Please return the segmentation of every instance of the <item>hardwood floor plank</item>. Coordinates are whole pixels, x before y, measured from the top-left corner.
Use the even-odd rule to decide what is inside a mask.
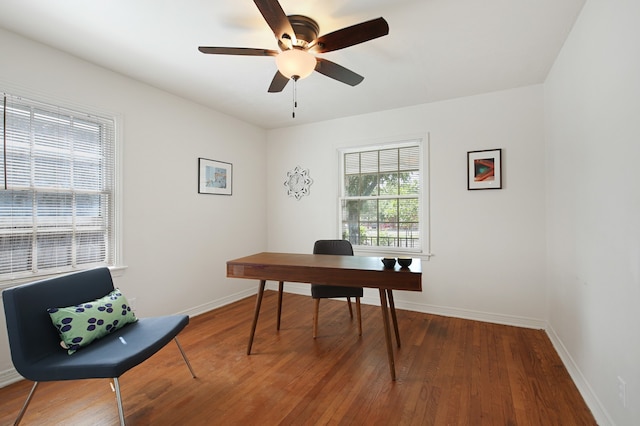
[[[265,291],[251,356],[245,354],[256,298],[251,297],[193,318],[179,339],[198,377],[193,380],[174,343],[169,344],[149,360],[123,375],[120,380],[126,418],[128,425],[357,425],[381,424],[390,425],[596,425],[594,420],[544,331],[519,328],[398,310],[402,348],[394,347],[397,381],[390,381],[380,307],[362,305],[363,336],[358,336],[357,320],[350,318],[345,301],[323,300],[320,307],[318,339],[312,339],[312,298],[285,293],[280,331],[276,330],[277,292]],[[118,421],[116,402],[108,380],[42,383],[23,419],[24,425],[117,425]],[[32,382],[22,381],[0,389],[0,425],[12,424],[29,391]]]

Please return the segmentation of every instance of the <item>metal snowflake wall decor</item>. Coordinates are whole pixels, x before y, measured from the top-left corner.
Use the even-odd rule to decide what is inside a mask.
[[[283,184],[287,189],[287,194],[291,197],[295,197],[298,201],[303,196],[309,195],[310,187],[314,180],[309,175],[309,170],[297,166],[291,171],[287,172],[287,177]]]

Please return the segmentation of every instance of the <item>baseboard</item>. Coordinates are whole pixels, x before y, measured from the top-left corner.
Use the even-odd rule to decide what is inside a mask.
[[[396,299],[395,304],[396,308],[425,313],[492,323],[516,326],[525,328],[542,329],[546,329],[546,321],[539,319],[484,312],[439,306],[434,305],[401,301]],[[310,296],[309,285],[292,283],[286,283],[285,291],[292,293]],[[368,294],[365,288],[365,294],[361,301],[364,304],[379,306],[380,302],[379,296]],[[277,284],[269,284],[268,285],[269,289],[277,290]]]
[[[222,298],[214,300],[198,306],[179,312],[177,314],[185,314],[191,317],[199,315],[221,307],[235,302],[242,299],[250,296],[256,294],[257,290],[255,287],[251,289],[245,290]]]
[[[14,369],[12,368],[7,370],[0,372],[0,388],[7,386],[11,384],[19,381],[24,378]]]
[[[614,426],[615,424],[601,402],[596,395],[586,379],[555,331],[552,326],[547,325],[546,332],[572,379],[593,415],[598,425],[603,426]]]
[[[459,318],[505,325],[536,329],[546,329],[546,321],[539,319],[520,316],[493,313],[471,310],[425,304],[419,304],[408,302],[396,301],[396,307],[409,310],[437,315]]]

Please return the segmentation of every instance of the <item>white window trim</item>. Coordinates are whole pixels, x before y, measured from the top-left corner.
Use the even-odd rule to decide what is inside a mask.
[[[420,185],[421,191],[419,203],[419,210],[421,230],[424,234],[420,250],[385,248],[378,246],[353,246],[354,254],[367,256],[397,257],[410,255],[410,256],[427,260],[432,256],[431,250],[430,195],[430,146],[429,133],[425,134],[416,134],[379,139],[369,144],[355,145],[338,148],[337,153],[339,166],[338,197],[336,216],[337,220],[336,233],[338,239],[342,239],[341,212],[341,200],[351,198],[344,196],[344,184],[342,179],[344,175],[344,154],[355,152],[386,149],[391,146],[400,148],[402,147],[419,145],[421,161],[420,166]]]

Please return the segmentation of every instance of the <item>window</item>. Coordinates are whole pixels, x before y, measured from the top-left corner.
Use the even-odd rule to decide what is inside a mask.
[[[0,183],[0,281],[67,271],[101,265],[115,265],[114,225],[115,129],[114,119],[108,119],[45,104],[5,94],[0,109]]]
[[[423,252],[424,229],[421,218],[422,200],[422,155],[421,140],[353,150],[341,151],[341,175],[340,222],[342,238],[350,241],[354,246],[362,249],[375,247],[390,251]]]

